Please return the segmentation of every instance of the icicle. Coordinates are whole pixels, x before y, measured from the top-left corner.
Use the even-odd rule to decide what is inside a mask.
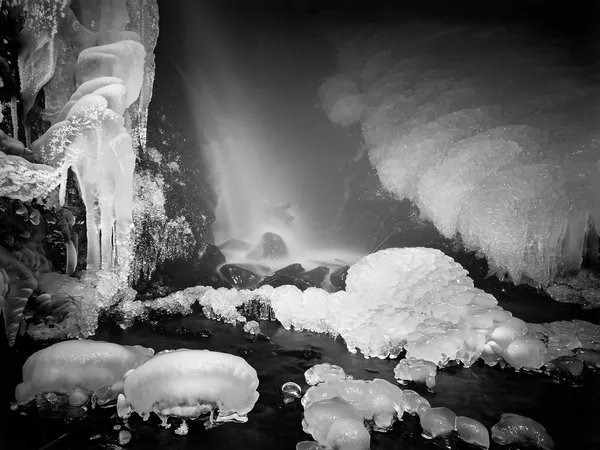
[[[14,96],[11,100],[10,105],[12,123],[13,131],[13,138],[17,139],[18,141],[18,132],[19,126],[18,121],[18,117],[17,100]],[[29,143],[26,145],[29,146]]]
[[[66,189],[68,177],[68,172],[69,166],[65,165],[61,173],[61,175],[59,187],[59,204],[61,207],[65,205],[66,199]]]

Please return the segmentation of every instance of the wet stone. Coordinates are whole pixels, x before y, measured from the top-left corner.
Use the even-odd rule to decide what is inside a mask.
[[[249,270],[233,264],[225,264],[220,268],[220,272],[224,278],[236,288],[239,289],[249,289],[256,286],[260,280],[259,276]]]

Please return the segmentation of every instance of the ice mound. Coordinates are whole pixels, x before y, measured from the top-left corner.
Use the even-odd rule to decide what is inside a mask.
[[[444,407],[432,407],[427,400],[412,390],[403,390],[382,379],[361,380],[338,378],[342,374],[347,377],[342,367],[320,364],[312,367],[305,372],[307,382],[315,384],[307,390],[301,402],[304,408],[303,431],[312,435],[316,442],[304,441],[297,445],[297,450],[327,449],[368,449],[370,441],[369,431],[387,432],[397,420],[403,420],[403,413],[418,414],[424,437],[440,439],[448,442],[452,434],[458,434],[458,438],[477,447],[487,450],[490,444],[489,433],[485,426],[476,420],[462,416],[457,417],[453,411]],[[317,373],[334,376],[326,381],[318,381]]]
[[[441,367],[451,360],[458,360],[469,366],[479,358],[494,328],[510,320],[512,315],[498,306],[494,297],[475,287],[462,266],[438,250],[423,248],[385,249],[365,257],[348,269],[347,290],[329,295],[318,289],[309,289],[303,293],[293,287],[277,288],[271,296],[271,304],[277,318],[284,326],[330,333],[343,336],[350,351],[360,350],[365,356],[383,358],[396,356],[404,347],[407,351],[406,357],[429,361]]]
[[[302,399],[302,404],[306,410],[312,405],[328,399],[341,398],[348,402],[356,411],[360,412],[362,419],[370,422],[376,431],[388,431],[394,423],[403,414],[402,389],[382,379],[375,379],[371,381],[347,379],[349,380],[334,380],[321,383],[308,389]]]
[[[133,411],[147,420],[152,411],[162,419],[163,426],[170,427],[167,421],[170,416],[193,420],[200,416],[210,414],[205,425],[210,426],[227,421],[246,422],[248,413],[252,410],[259,396],[257,389],[259,382],[256,371],[242,358],[231,354],[201,350],[178,349],[180,350],[162,352],[125,376],[124,393],[119,396],[117,405],[119,417],[128,418]]]
[[[305,408],[304,417],[302,424],[304,432],[312,435],[317,442],[327,449],[344,448],[350,448],[358,450],[370,450],[370,435],[364,425],[362,414],[354,408],[352,404],[340,397],[332,397],[312,404]]]
[[[508,413],[510,414],[502,414],[500,421],[492,427],[491,433],[493,441],[501,445],[520,446],[531,446],[543,450],[552,450],[554,447],[554,441],[543,426],[532,419],[516,414]]]
[[[408,358],[400,361],[394,370],[394,375],[397,381],[401,384],[407,384],[408,381],[413,381],[425,383],[429,391],[432,393],[436,383],[435,379],[437,371],[437,367],[434,363],[420,359]]]
[[[354,377],[347,375],[342,367],[328,363],[316,365],[309,369],[305,373],[305,380],[309,386],[315,386],[321,383],[337,380],[351,379]]]
[[[432,407],[424,411],[420,416],[420,421],[423,432],[423,436],[427,438],[448,437],[455,429],[455,425],[457,417],[453,411],[445,407]]]
[[[455,428],[461,440],[483,449],[486,450],[490,447],[490,434],[486,427],[478,421],[468,417],[462,416],[457,416],[455,422]]]
[[[556,46],[539,48],[527,43],[526,37],[519,43],[522,30],[488,29],[484,33],[477,27],[454,29],[441,24],[433,23],[410,29],[382,28],[375,34],[366,26],[339,46],[341,71],[323,83],[318,92],[325,111],[332,121],[343,126],[359,125],[369,151],[368,155],[384,187],[398,197],[411,199],[447,238],[460,237],[465,246],[486,256],[492,272],[502,278],[508,275],[515,283],[527,282],[537,286],[549,284],[559,272],[580,269],[589,231],[600,219],[600,164],[598,151],[597,126],[599,118],[598,91],[584,84],[576,71],[563,65]]]
[[[66,394],[70,396],[71,404],[81,405],[88,399],[91,394],[99,389],[108,387],[121,380],[125,373],[150,359],[154,355],[154,350],[138,346],[123,346],[107,342],[82,340],[60,342],[35,353],[28,358],[23,367],[23,382],[17,386],[15,391],[16,405],[23,405],[31,401],[39,394],[52,393]]]

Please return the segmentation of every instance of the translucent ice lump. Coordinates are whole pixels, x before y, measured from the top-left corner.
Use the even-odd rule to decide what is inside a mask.
[[[259,382],[256,371],[242,358],[231,354],[202,350],[179,349],[179,350],[161,352],[141,366],[127,374],[124,385],[124,393],[119,396],[117,405],[119,417],[128,418],[134,411],[147,420],[152,411],[160,417],[164,426],[169,428],[168,417],[178,417],[184,419],[195,419],[203,415],[210,414],[207,426],[229,421],[246,422],[248,413],[252,410],[259,396],[257,389]]]
[[[305,378],[315,384],[306,391],[301,403],[305,409],[302,429],[318,442],[314,443],[306,441],[298,444],[297,449],[369,449],[369,439],[367,429],[380,432],[387,432],[396,420],[401,420],[404,412],[414,415],[418,414],[424,437],[429,439],[433,438],[448,439],[452,433],[457,433],[459,439],[482,449],[487,450],[490,444],[489,432],[479,421],[463,416],[458,416],[450,409],[443,407],[431,407],[429,401],[410,389],[403,390],[384,380],[376,379],[371,381],[337,378],[342,374],[347,377],[341,367],[323,364],[314,366],[305,372]],[[330,367],[334,367],[333,378],[326,381],[319,381],[315,373],[331,374]]]
[[[350,379],[353,377],[346,374],[342,367],[328,363],[324,363],[322,364],[318,364],[312,367],[305,372],[305,378],[308,385],[313,386],[329,381]]]
[[[420,421],[423,432],[423,436],[427,438],[447,437],[451,432],[455,430],[456,415],[451,409],[444,407],[432,407],[423,412],[420,416]]]
[[[434,363],[420,359],[411,358],[407,358],[400,361],[394,370],[394,375],[400,384],[405,384],[409,381],[413,381],[425,383],[429,391],[433,391],[435,384],[435,378],[437,371],[437,367]]]
[[[366,450],[370,449],[370,435],[364,425],[362,414],[349,402],[341,397],[337,396],[318,401],[305,407],[304,418],[302,424],[304,432],[312,435],[319,444],[328,449]]]
[[[383,379],[367,380],[359,380],[347,379],[345,380],[334,380],[322,383],[308,389],[302,399],[302,404],[306,410],[313,404],[323,400],[338,397],[342,398],[351,404],[353,408],[360,412],[362,418],[372,422],[375,430],[382,431],[387,431],[402,414],[402,390],[396,386]]]
[[[151,349],[138,346],[123,346],[107,342],[84,340],[74,340],[61,342],[39,351],[30,356],[23,367],[23,382],[16,387],[15,396],[17,405],[23,405],[31,401],[39,394],[52,393],[57,393],[69,395],[72,404],[80,405],[87,401],[92,392],[108,387],[120,381],[126,372],[137,367],[151,358],[155,352]]]
[[[502,414],[500,421],[492,427],[491,433],[493,441],[501,445],[531,446],[543,450],[552,450],[554,447],[554,441],[543,426],[537,422],[529,418],[515,414],[510,413],[508,414]]]
[[[490,443],[490,434],[486,427],[478,421],[464,416],[457,416],[455,422],[455,428],[460,439],[466,442],[485,450],[489,449]]]
[[[549,284],[560,271],[580,269],[590,227],[597,226],[600,215],[600,164],[598,153],[597,124],[599,119],[597,93],[584,83],[576,72],[547,51],[528,43],[527,30],[506,32],[502,27],[486,29],[485,36],[478,27],[454,29],[440,24],[431,24],[420,29],[381,29],[374,34],[368,25],[348,32],[353,38],[345,39],[339,50],[340,71],[325,82],[318,90],[324,109],[332,121],[343,126],[356,125],[361,131],[368,149],[369,160],[376,170],[383,187],[398,197],[411,199],[447,238],[460,236],[465,246],[486,256],[492,273],[538,286]]]

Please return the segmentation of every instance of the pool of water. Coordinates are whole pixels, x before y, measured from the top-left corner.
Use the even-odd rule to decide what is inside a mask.
[[[130,420],[132,439],[124,448],[131,450],[168,449],[176,450],[203,449],[294,449],[297,442],[311,438],[302,431],[301,423],[303,411],[299,401],[284,405],[279,389],[287,381],[296,382],[305,389],[304,372],[315,364],[328,362],[340,365],[357,379],[383,378],[392,382],[396,360],[364,359],[360,354],[351,354],[340,339],[335,340],[323,335],[285,330],[276,322],[261,322],[261,330],[271,339],[254,339],[237,327],[211,321],[199,315],[185,317],[162,320],[158,327],[147,324],[124,330],[115,327],[100,329],[94,338],[128,345],[137,344],[153,348],[157,351],[176,348],[206,349],[237,354],[244,357],[258,372],[260,397],[246,424],[226,424],[207,432],[200,423],[192,423],[188,435],[179,437],[170,429],[159,428],[156,421],[143,422],[137,418]],[[489,428],[496,423],[503,412],[513,412],[533,418],[544,425],[556,441],[558,449],[585,449],[600,448],[600,437],[595,429],[600,418],[600,375],[587,372],[580,387],[561,386],[544,375],[520,373],[488,367],[479,363],[468,369],[454,367],[438,371],[436,393],[429,393],[423,386],[410,383],[408,387],[415,390],[428,399],[433,406],[447,406],[459,414],[477,419]],[[61,419],[41,419],[10,412],[8,406],[14,385],[19,381],[18,369],[7,373],[10,379],[2,393],[4,405],[0,433],[0,449],[47,450],[119,449],[117,442],[118,431],[112,428],[119,423],[112,410],[94,411],[91,418],[66,424]],[[387,434],[375,433],[372,439],[372,450],[401,449],[411,450],[436,448],[436,443],[422,439],[417,421],[408,420],[397,424]],[[26,353],[11,353],[6,357],[13,368],[26,358]]]

